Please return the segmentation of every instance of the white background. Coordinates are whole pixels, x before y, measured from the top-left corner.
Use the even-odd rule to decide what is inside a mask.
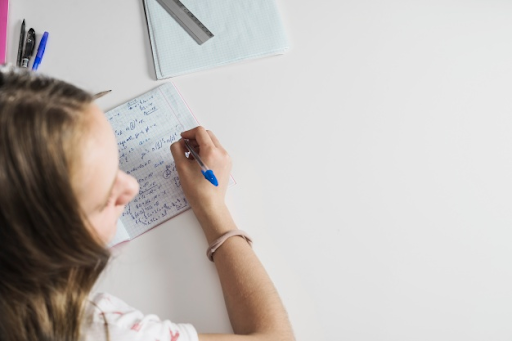
[[[202,124],[215,132],[231,155],[234,163],[233,175],[239,184],[229,189],[227,201],[239,227],[254,237],[256,250],[282,296],[298,340],[510,340],[512,336],[512,101],[512,2],[503,0],[436,0],[412,1],[344,0],[292,1],[276,0],[292,47],[285,55],[235,64],[172,79]],[[163,83],[156,80],[141,0],[18,0],[11,1],[8,61],[15,61],[22,18],[40,34],[45,30],[51,33],[40,71],[64,79],[95,93],[112,88],[113,92],[97,102],[106,111]],[[143,311],[179,322],[192,322],[200,332],[231,332],[215,270],[204,254],[207,245],[193,213],[189,210],[118,249],[114,261],[97,288],[108,291]]]

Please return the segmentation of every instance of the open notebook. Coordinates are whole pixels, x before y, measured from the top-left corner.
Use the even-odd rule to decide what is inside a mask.
[[[118,144],[120,160],[120,169],[136,178],[140,186],[139,194],[127,205],[118,223],[118,228],[114,238],[108,246],[113,246],[117,244],[134,238],[189,208],[187,201],[183,193],[172,155],[170,151],[170,144],[178,140],[181,132],[199,126],[190,110],[173,84],[167,83],[107,112],[106,116],[114,130]]]

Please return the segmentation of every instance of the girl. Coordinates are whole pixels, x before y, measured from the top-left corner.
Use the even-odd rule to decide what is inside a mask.
[[[234,335],[198,334],[191,325],[161,321],[153,315],[144,316],[120,300],[108,294],[91,294],[93,285],[108,263],[110,254],[106,246],[115,233],[116,223],[125,206],[137,193],[139,188],[136,180],[119,169],[117,144],[112,130],[102,111],[95,105],[90,94],[67,83],[27,71],[5,66],[0,68],[0,341],[140,340],[145,341],[228,340],[232,341],[267,340],[294,340],[284,307],[268,276],[250,246],[248,237],[237,228],[224,202],[231,165],[228,155],[213,133],[201,127],[182,133],[182,137],[193,141],[205,163],[213,169],[219,181],[217,188],[203,178],[196,162],[186,157],[183,139],[174,143],[171,148],[183,189],[208,241],[215,250],[211,256],[217,269]]]

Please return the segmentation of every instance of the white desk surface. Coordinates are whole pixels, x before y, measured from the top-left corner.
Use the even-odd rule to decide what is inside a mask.
[[[479,1],[445,0],[411,1],[346,0],[292,1],[276,0],[292,46],[285,55],[225,66],[172,79],[202,124],[216,133],[232,156],[237,185],[229,189],[227,202],[239,226],[253,235],[256,250],[277,287],[288,310],[298,340],[509,340],[512,335],[512,52],[512,2],[493,0]],[[163,83],[155,78],[142,1],[100,0],[11,1],[8,61],[16,59],[19,30],[23,17],[37,32],[50,31],[50,38],[40,71],[67,80],[93,92],[110,89],[114,91],[97,102],[105,111]],[[115,294],[140,310],[179,322],[192,322],[200,332],[227,332],[231,331],[214,266],[204,257],[206,242],[191,210],[123,246],[97,288]]]

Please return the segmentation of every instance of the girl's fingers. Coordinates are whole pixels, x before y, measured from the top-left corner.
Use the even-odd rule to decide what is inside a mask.
[[[199,126],[195,128],[184,132],[180,135],[185,139],[196,140],[198,145],[200,146],[198,148],[215,146],[215,145],[212,140],[212,139],[204,127],[200,126]]]

